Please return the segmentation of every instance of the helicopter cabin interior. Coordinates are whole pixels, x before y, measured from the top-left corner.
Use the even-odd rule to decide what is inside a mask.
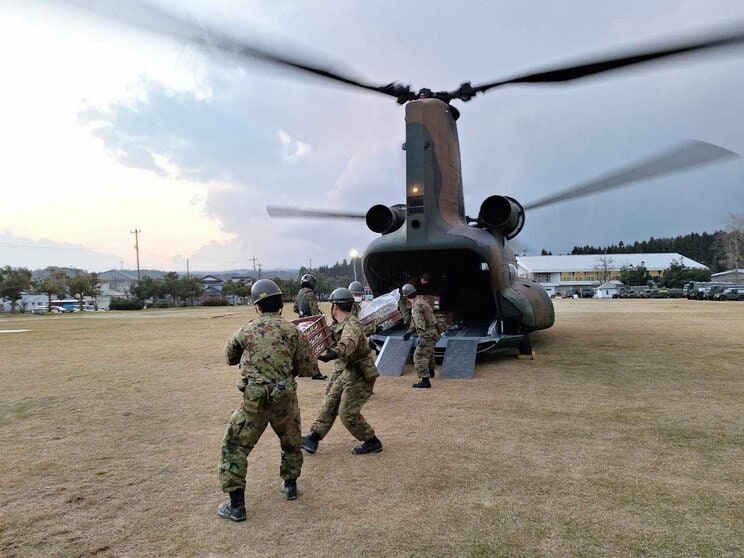
[[[411,250],[396,252],[385,252],[368,254],[365,261],[366,277],[374,293],[378,295],[394,290],[427,274],[431,277],[430,286],[420,294],[439,295],[439,310],[443,312],[451,312],[455,323],[481,324],[487,327],[496,316],[496,309],[490,284],[487,264],[478,253],[464,249],[456,250]]]

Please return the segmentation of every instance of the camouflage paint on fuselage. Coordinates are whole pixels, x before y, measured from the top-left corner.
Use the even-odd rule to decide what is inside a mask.
[[[513,318],[530,330],[547,328],[553,325],[554,317],[552,302],[544,289],[535,283],[520,278],[517,282],[508,269],[513,257],[501,234],[467,225],[465,213],[458,135],[453,108],[438,99],[422,99],[406,104],[406,195],[407,217],[405,226],[372,242],[366,250],[364,262],[365,274],[375,295],[388,291],[406,277],[391,277],[395,270],[382,271],[385,256],[403,252],[420,255],[426,251],[468,251],[476,253],[481,261],[488,264],[488,277],[496,315]]]

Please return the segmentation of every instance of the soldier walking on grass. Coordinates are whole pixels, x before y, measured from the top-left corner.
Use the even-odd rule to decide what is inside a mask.
[[[239,364],[242,377],[238,387],[244,393],[242,406],[232,414],[224,436],[219,471],[222,490],[230,495],[230,501],[220,505],[217,512],[220,516],[233,521],[242,521],[246,519],[244,496],[247,470],[247,458],[269,423],[281,441],[281,456],[280,475],[283,480],[282,489],[289,501],[297,498],[297,479],[300,475],[303,458],[301,450],[300,412],[297,400],[295,376],[311,376],[319,370],[308,341],[293,325],[280,317],[283,304],[281,291],[274,281],[262,278],[253,285],[251,292],[259,316],[233,335],[226,345],[225,352],[227,363],[232,366]]]
[[[301,318],[304,317],[314,316],[322,314],[320,310],[315,290],[316,284],[316,278],[311,274],[305,274],[300,278],[301,286],[296,298],[293,309]],[[326,380],[327,376],[319,372],[311,378],[317,380]]]
[[[317,358],[325,362],[338,359],[339,364],[328,386],[322,407],[308,434],[302,438],[302,448],[311,453],[316,453],[319,443],[329,432],[337,416],[352,435],[364,443],[351,449],[354,454],[376,453],[382,451],[382,445],[374,431],[361,414],[361,408],[372,395],[374,383],[379,374],[376,368],[368,342],[360,323],[351,313],[354,299],[352,293],[347,288],[336,288],[331,295],[331,315],[333,319],[334,345]]]
[[[434,348],[441,336],[436,318],[430,306],[421,295],[417,295],[416,289],[412,284],[407,284],[402,287],[401,291],[411,307],[411,322],[408,330],[404,335],[404,339],[408,340],[415,332],[418,336],[413,359],[416,372],[419,378],[419,382],[412,384],[413,388],[431,388],[430,378],[435,376]]]

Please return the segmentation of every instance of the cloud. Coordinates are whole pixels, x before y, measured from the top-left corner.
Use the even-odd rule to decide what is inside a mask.
[[[26,267],[30,269],[44,268],[48,266],[74,267],[91,271],[101,271],[119,267],[120,261],[116,255],[89,249],[80,244],[53,241],[48,239],[42,239],[36,240],[14,235],[10,229],[0,233],[0,261],[12,267]]]
[[[277,135],[282,146],[282,154],[285,161],[291,164],[296,163],[311,152],[311,146],[308,144],[292,138],[285,130],[279,130]]]

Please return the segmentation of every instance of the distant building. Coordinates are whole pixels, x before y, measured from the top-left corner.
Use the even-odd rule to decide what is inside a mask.
[[[729,270],[722,272],[717,273],[711,275],[711,281],[716,282],[728,282],[740,284],[744,284],[744,269],[738,268],[736,269]]]
[[[677,253],[654,253],[626,254],[611,254],[540,256],[517,256],[518,275],[531,279],[545,288],[549,294],[569,294],[582,289],[595,289],[603,283],[606,267],[608,280],[619,280],[621,268],[628,266],[644,266],[652,277],[659,277],[673,262],[680,263],[691,269],[708,269],[705,265],[685,257]]]
[[[103,309],[108,309],[112,298],[129,298],[131,295],[131,289],[137,282],[136,278],[132,277],[121,271],[113,269],[98,274],[100,293],[96,300],[98,308]]]
[[[200,283],[202,287],[202,300],[222,298],[223,280],[212,275],[206,275],[200,278]]]
[[[617,280],[612,280],[602,284],[594,289],[596,298],[617,298],[620,294],[621,290],[623,290],[625,286],[621,281]]]

